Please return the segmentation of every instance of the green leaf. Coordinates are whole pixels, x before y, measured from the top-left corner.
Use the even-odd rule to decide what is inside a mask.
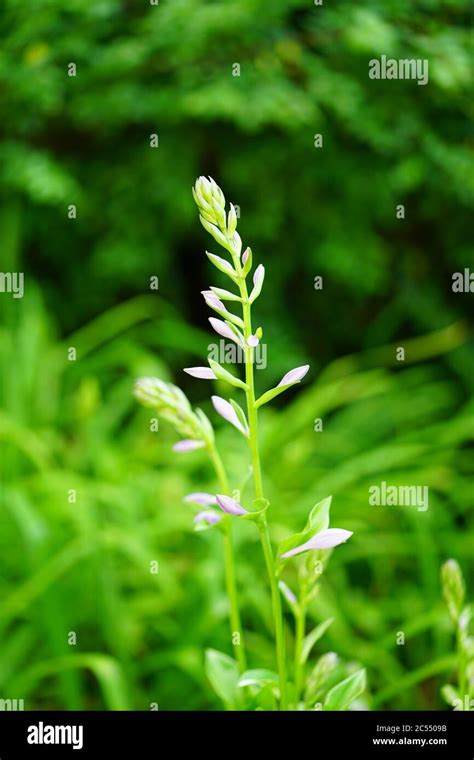
[[[200,215],[200,220],[204,228],[209,232],[216,242],[218,242],[221,246],[230,251],[230,246],[229,242],[226,237],[222,232],[216,225],[212,223],[201,214]]]
[[[262,687],[266,685],[270,685],[279,686],[279,677],[274,671],[267,669],[252,669],[246,671],[240,678],[238,683],[239,687],[252,686],[257,686]]]
[[[366,670],[362,669],[334,686],[328,693],[323,706],[324,710],[345,711],[350,705],[366,688]]]
[[[242,319],[236,315],[226,309],[226,310],[219,309],[214,307],[212,307],[215,311],[221,315],[225,320],[233,324],[242,329],[244,329],[244,323]]]
[[[226,260],[216,255],[206,251],[206,255],[214,266],[222,272],[228,276],[235,282],[237,283],[237,274],[230,263]]]
[[[240,422],[248,434],[249,428],[246,416],[244,411],[237,402],[230,398],[230,403],[235,411]]]
[[[329,525],[329,515],[332,498],[332,496],[329,496],[317,503],[312,509],[310,513],[304,530],[300,533],[294,534],[286,539],[278,546],[276,566],[277,572],[280,572],[287,559],[281,559],[281,555],[294,548],[306,542],[322,530],[326,530]]]
[[[332,496],[329,496],[316,503],[309,514],[305,528],[301,533],[295,533],[284,540],[278,547],[276,565],[277,572],[280,572],[287,559],[281,559],[281,555],[303,544],[322,530],[326,530],[329,526],[329,513],[331,506]]]
[[[212,286],[210,286],[210,290],[213,291],[216,296],[222,300],[225,300],[242,302],[242,298],[236,294],[235,294],[228,290]]]
[[[238,328],[227,319],[226,318],[225,322],[227,325],[232,331],[236,337],[238,342],[241,346],[243,346],[245,342],[244,336],[243,335]]]
[[[309,703],[316,698],[320,694],[322,690],[327,688],[327,686],[333,679],[339,666],[339,661],[337,655],[333,652],[327,652],[318,659],[307,680],[305,695],[305,701]]]
[[[207,649],[205,656],[205,673],[215,692],[223,701],[228,707],[235,708],[239,700],[238,684],[240,675],[239,671],[238,664],[233,658],[217,650],[211,649]]]
[[[224,368],[219,364],[213,360],[209,358],[209,365],[218,379],[225,381],[232,385],[232,386],[240,388],[245,391],[249,388],[243,381],[236,377],[230,372]]]
[[[258,408],[264,404],[267,403],[280,394],[297,383],[292,383],[279,386],[275,387],[268,391],[263,394],[259,398],[255,403],[255,408]]]
[[[329,618],[316,627],[304,638],[303,642],[301,659],[302,663],[306,662],[311,651],[316,642],[321,638],[332,623],[334,619],[333,618]]]
[[[308,538],[307,540],[323,530],[327,530],[329,528],[330,516],[330,509],[332,500],[332,496],[329,496],[317,503],[312,509],[308,517],[307,523],[305,527],[304,534],[308,533]]]
[[[280,543],[277,549],[277,560],[276,558],[277,567],[282,567],[287,560],[285,559],[281,559],[281,555],[294,548],[302,544],[307,540],[305,532],[301,532],[292,535]]]

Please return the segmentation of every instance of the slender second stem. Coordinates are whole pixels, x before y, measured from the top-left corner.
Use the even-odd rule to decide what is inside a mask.
[[[281,600],[277,577],[275,571],[273,554],[267,525],[264,515],[259,522],[260,537],[268,574],[270,582],[274,622],[274,627],[276,646],[277,664],[279,676],[280,688],[280,702],[281,710],[288,710],[287,689],[286,660],[285,643]]]
[[[302,658],[303,644],[306,626],[306,584],[302,582],[299,602],[295,618],[295,638],[294,661],[294,677],[295,705],[297,706],[299,702],[303,683],[303,665]]]
[[[209,455],[213,465],[215,472],[219,482],[219,486],[222,491],[225,495],[229,495],[230,488],[228,478],[221,458],[218,452],[214,443],[208,445],[208,449]]]
[[[223,540],[224,546],[224,558],[226,590],[229,602],[231,635],[234,653],[241,672],[246,671],[246,658],[245,649],[238,597],[236,578],[234,553],[232,535],[232,523],[229,519],[224,528]],[[226,471],[220,456],[214,444],[207,447],[219,482],[219,487],[224,494],[229,495],[230,489]]]
[[[242,674],[247,669],[242,627],[238,602],[233,545],[231,532],[232,528],[230,519],[225,529],[224,538],[225,575],[226,579],[226,588],[229,601],[231,630],[234,653]]]

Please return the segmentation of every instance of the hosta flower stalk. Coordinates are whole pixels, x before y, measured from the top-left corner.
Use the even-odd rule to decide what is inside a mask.
[[[261,683],[276,685],[280,709],[299,708],[304,678],[304,665],[310,649],[328,623],[305,637],[306,609],[315,592],[314,574],[304,571],[310,557],[319,556],[324,563],[333,549],[348,540],[353,533],[344,529],[329,527],[330,497],[312,507],[304,532],[289,537],[274,552],[267,520],[270,505],[265,492],[260,456],[258,418],[260,408],[302,381],[309,369],[309,365],[301,365],[286,372],[278,384],[257,397],[255,385],[254,354],[263,337],[263,328],[252,323],[252,308],[262,293],[265,279],[265,267],[259,262],[252,274],[253,256],[250,247],[243,248],[242,240],[237,230],[238,218],[234,205],[227,212],[224,194],[212,178],[199,177],[192,191],[203,227],[225,251],[225,257],[206,251],[209,261],[228,282],[229,289],[212,285],[202,292],[206,304],[217,316],[209,316],[210,325],[219,336],[238,345],[244,356],[244,378],[210,358],[207,366],[188,367],[183,371],[196,379],[227,384],[231,393],[245,394],[243,407],[233,398],[211,395],[214,411],[237,431],[248,445],[254,496],[253,500],[240,494],[241,486],[238,491],[231,490],[226,471],[216,446],[213,428],[203,411],[193,410],[183,393],[175,386],[150,378],[138,381],[135,395],[145,405],[155,407],[160,415],[170,421],[182,437],[175,448],[182,453],[201,448],[206,450],[213,465],[219,485],[217,494],[196,492],[184,498],[201,509],[194,519],[199,530],[217,529],[223,531],[225,572],[232,632],[238,634],[239,642],[233,646],[241,674],[246,667],[240,611],[238,604],[234,554],[231,535],[232,525],[251,520],[258,530],[271,593],[276,665],[278,673],[263,670],[244,673],[239,684],[242,688],[255,684],[255,673],[260,673]],[[293,683],[289,682],[282,602],[282,594],[292,610],[296,626],[293,674]],[[300,590],[298,598],[279,577],[289,561],[299,563]],[[350,675],[350,700],[364,688],[365,672]],[[348,692],[344,689],[328,692],[328,704],[334,709]],[[212,677],[215,681],[219,653],[211,650]],[[224,678],[228,680],[228,655],[221,655],[223,659]],[[311,699],[314,678],[305,691],[305,700]],[[252,279],[250,289],[247,282],[249,275]]]

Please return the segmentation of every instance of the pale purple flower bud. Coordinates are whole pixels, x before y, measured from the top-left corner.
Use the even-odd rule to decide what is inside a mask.
[[[194,518],[194,524],[204,521],[211,525],[215,524],[222,519],[220,515],[216,513],[209,510],[205,510],[198,513]]]
[[[265,275],[265,268],[261,263],[256,269],[253,276],[253,280],[254,286],[250,295],[249,300],[250,303],[253,303],[260,294],[262,288]]]
[[[284,375],[277,387],[293,384],[299,383],[301,380],[307,373],[309,369],[309,365],[305,365],[293,369]]]
[[[227,310],[224,304],[214,293],[209,296],[204,296],[205,301],[208,306],[215,309],[226,312]]]
[[[184,439],[176,443],[172,447],[175,452],[181,453],[185,453],[197,449],[202,448],[206,445],[204,441],[188,439]]]
[[[241,506],[238,502],[231,498],[225,495],[217,494],[216,497],[217,503],[221,508],[224,512],[234,515],[239,516],[243,515],[248,514],[248,511]]]
[[[202,506],[212,506],[217,505],[216,496],[212,494],[204,492],[195,492],[185,496],[183,501],[198,504]]]
[[[213,328],[218,334],[235,342],[240,346],[240,342],[236,335],[228,325],[223,321],[213,317],[210,317],[209,320]]]
[[[206,367],[193,367],[191,368],[184,368],[183,371],[189,375],[198,379],[202,379],[215,380],[216,377],[214,373],[210,368]]]
[[[250,335],[247,339],[247,344],[251,347],[256,347],[259,343],[259,338],[256,336],[258,335]]]
[[[241,423],[233,406],[226,400],[218,396],[212,396],[211,399],[214,407],[218,414],[224,418],[225,420],[229,422],[248,438],[248,433]]]
[[[250,254],[250,249],[248,246],[244,251],[241,258],[242,264],[243,265],[245,265],[247,262],[249,258]]]
[[[242,249],[242,240],[238,232],[236,231],[235,231],[232,238],[232,247],[234,252],[237,257],[240,257]]]
[[[264,267],[261,263],[256,269],[253,276],[253,282],[255,286],[260,285],[263,283],[264,278],[265,274],[265,269]]]
[[[330,549],[347,541],[353,534],[353,532],[343,529],[328,529],[319,532],[308,541],[303,544],[288,551],[281,555],[281,559],[286,558],[311,550],[322,549]]]

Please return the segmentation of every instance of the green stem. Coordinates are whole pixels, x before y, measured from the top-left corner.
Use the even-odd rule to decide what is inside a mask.
[[[288,703],[287,695],[286,657],[281,598],[277,578],[274,567],[274,561],[268,529],[264,515],[258,523],[262,547],[270,583],[271,590],[274,622],[274,628],[276,643],[277,665],[278,669],[280,686],[280,705],[282,710],[287,710]]]
[[[219,482],[219,487],[223,493],[229,495],[230,488],[228,478],[221,458],[216,448],[214,443],[208,445],[208,450],[217,478]]]
[[[234,265],[238,274],[238,280],[239,288],[242,299],[245,346],[244,345],[247,412],[249,431],[249,441],[256,498],[263,498],[264,494],[258,442],[258,418],[255,406],[255,393],[253,363],[253,349],[247,343],[248,337],[252,334],[251,315],[251,306],[248,299],[248,292],[245,279],[242,274],[239,258],[233,253]],[[280,709],[287,710],[287,687],[285,643],[281,600],[275,568],[274,558],[265,515],[263,515],[258,524],[263,552],[267,569],[271,591],[276,655],[280,686]]]
[[[245,346],[245,376],[248,389],[246,392],[248,421],[250,434],[249,438],[252,466],[256,497],[263,498],[263,487],[258,440],[258,421],[257,410],[255,407],[255,393],[253,363],[253,350],[250,346]],[[244,333],[245,340],[252,334],[250,305],[248,302],[248,295],[245,280],[242,280],[241,292],[242,296],[245,300],[243,305]]]
[[[247,669],[242,627],[238,602],[235,572],[235,567],[232,537],[231,533],[232,529],[231,519],[225,528],[224,538],[225,573],[226,581],[226,587],[230,608],[230,617],[232,641],[235,655],[241,674]]]
[[[241,673],[247,670],[245,648],[238,598],[232,535],[232,521],[227,519],[223,527],[224,533],[223,537],[224,551],[225,581],[230,610],[230,627],[234,653]],[[225,494],[229,495],[230,488],[226,472],[220,456],[214,444],[210,444],[207,448],[219,482],[220,490]],[[238,641],[234,641],[236,633]]]
[[[298,705],[301,693],[303,678],[302,650],[306,623],[306,608],[303,602],[299,607],[295,620],[296,626],[295,634],[294,669],[295,691],[295,703]]]

